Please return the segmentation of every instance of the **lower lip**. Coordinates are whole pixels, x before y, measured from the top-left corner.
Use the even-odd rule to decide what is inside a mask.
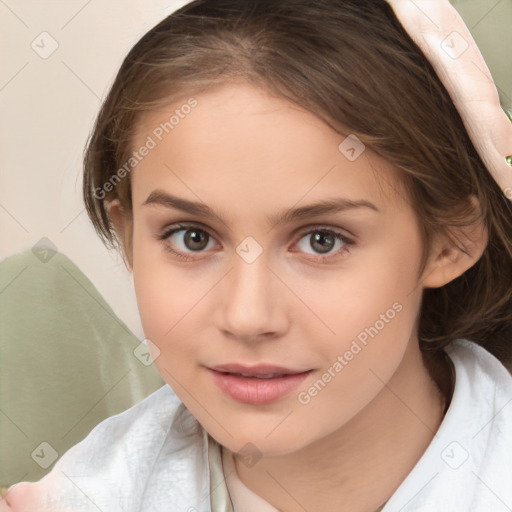
[[[209,370],[212,374],[216,384],[222,391],[235,400],[246,404],[259,405],[271,403],[285,396],[295,389],[312,371],[309,371],[298,374],[292,374],[266,379],[249,377],[245,377],[233,374],[223,373],[213,370]]]

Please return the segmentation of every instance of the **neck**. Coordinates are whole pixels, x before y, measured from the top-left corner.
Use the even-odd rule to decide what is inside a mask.
[[[389,499],[419,460],[432,440],[442,421],[448,398],[431,377],[425,364],[417,343],[410,343],[402,362],[396,372],[370,404],[361,411],[346,424],[328,436],[296,452],[280,456],[264,457],[254,467],[249,468],[235,458],[237,472],[241,481],[250,489],[282,512],[297,512],[321,510],[325,512],[375,512]]]

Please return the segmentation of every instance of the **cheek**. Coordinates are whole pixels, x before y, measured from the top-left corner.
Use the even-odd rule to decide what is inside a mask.
[[[175,272],[171,275],[163,273],[158,271],[158,265],[148,264],[138,268],[134,267],[134,281],[140,316],[146,338],[150,340],[156,347],[151,352],[155,367],[163,378],[174,390],[181,399],[186,402],[187,396],[182,395],[183,386],[187,389],[194,389],[194,377],[196,369],[197,354],[200,350],[199,343],[197,314],[201,304],[191,284],[190,279],[185,280]]]
[[[315,341],[315,350],[322,354],[323,370],[344,376],[333,379],[336,383],[330,387],[332,393],[338,388],[337,394],[324,393],[324,400],[335,399],[338,393],[347,393],[354,398],[354,403],[363,403],[383,385],[370,370],[386,381],[394,372],[400,364],[411,338],[415,333],[418,312],[421,304],[421,290],[416,275],[420,252],[419,240],[411,232],[411,236],[404,235],[386,241],[372,251],[354,256],[349,272],[341,274],[337,279],[316,283],[309,296],[309,305],[312,311],[317,311],[322,322],[311,322],[308,338]],[[340,362],[338,356],[343,360],[332,369],[336,362]],[[326,333],[320,337],[319,332]]]
[[[396,300],[398,293],[387,288],[378,288],[367,294],[360,292],[356,297],[348,295],[346,299],[340,299],[337,304],[325,302],[323,318],[333,332],[320,336],[312,331],[308,336],[310,343],[314,345],[314,354],[319,357],[318,369],[299,389],[296,398],[296,411],[305,418],[304,423],[307,426],[307,418],[327,418],[322,422],[314,425],[314,434],[325,435],[331,430],[347,422],[379,395],[402,363],[415,328],[416,318],[420,298],[414,295]]]
[[[324,370],[332,366],[341,355],[344,373],[347,379],[358,379],[366,375],[370,378],[369,368],[380,369],[389,376],[397,367],[415,330],[417,317],[422,293],[408,294],[413,281],[405,282],[399,273],[390,283],[390,277],[388,273],[385,279],[378,280],[380,276],[376,275],[363,278],[353,276],[340,285],[324,288],[320,295],[317,291],[316,300],[311,296],[310,304],[313,311],[319,311],[321,323],[311,316],[311,321],[302,323],[303,330],[307,332],[306,338],[310,340],[317,354],[321,354]],[[372,278],[368,284],[367,278]]]
[[[376,325],[379,332],[390,332],[399,328],[410,333],[415,321],[416,314],[420,306],[421,290],[417,278],[417,266],[420,254],[413,236],[406,245],[400,236],[395,239],[386,241],[370,251],[354,252],[349,269],[331,277],[312,283],[312,289],[305,291],[305,300],[331,330],[332,335],[344,340],[351,340],[363,332],[362,339],[366,329]]]
[[[193,336],[188,330],[200,305],[201,293],[205,295],[197,281],[190,272],[169,263],[166,259],[163,249],[153,241],[142,240],[134,232],[134,239],[133,278],[139,312],[145,336],[159,348],[160,354],[155,363],[161,363],[174,360],[180,353],[192,353],[194,349]],[[186,340],[186,343],[178,343],[174,340]]]

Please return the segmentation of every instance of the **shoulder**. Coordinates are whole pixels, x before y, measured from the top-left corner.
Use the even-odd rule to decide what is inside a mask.
[[[168,428],[169,422],[177,413],[182,403],[169,386],[164,385],[141,401],[125,411],[107,418],[96,426],[82,442],[77,444],[75,448],[90,448],[92,444],[110,452],[114,447],[109,441],[109,437],[114,438],[119,442],[139,432],[145,432],[150,429],[152,433],[151,442],[155,444]]]
[[[464,339],[457,339],[448,345],[445,350],[455,365],[457,377],[467,383],[471,388],[473,392],[477,392],[481,386],[476,386],[476,380],[480,385],[486,383],[490,387],[494,387],[504,392],[508,392],[512,391],[512,375],[502,362],[482,346],[472,341]]]
[[[205,434],[201,427],[168,385],[165,385],[126,411],[108,418],[96,426],[85,439],[68,450],[57,462],[51,472],[38,482],[17,484],[9,489],[6,499],[14,511],[24,512],[29,510],[50,511],[78,510],[82,511],[97,510],[135,510],[142,503],[147,492],[163,478],[172,479],[172,472],[188,470],[190,474],[203,469],[202,457],[207,456],[204,446]],[[196,465],[183,466],[182,453],[192,454],[196,450]],[[167,492],[172,493],[168,486]],[[167,500],[172,502],[172,496]]]
[[[447,414],[448,423],[459,429],[459,435],[465,432],[467,442],[475,454],[479,454],[482,458],[482,464],[493,459],[496,464],[505,462],[504,453],[512,454],[512,375],[502,362],[483,347],[474,342],[462,339],[453,341],[445,350],[455,365],[456,377],[454,393]],[[508,461],[507,465],[510,469],[510,478],[512,483],[512,468]]]
[[[106,419],[96,426],[85,439],[66,452],[54,467],[60,469],[69,468],[102,471],[102,468],[109,467],[116,458],[117,453],[122,452],[126,455],[132,452],[134,457],[138,458],[144,453],[158,448],[168,432],[174,418],[180,409],[181,402],[168,385],[164,385],[144,399],[127,410]],[[141,442],[144,448],[142,452],[138,447]]]
[[[464,430],[468,433],[468,442],[475,453],[481,453],[481,470],[485,471],[502,465],[503,472],[508,474],[509,482],[512,482],[512,467],[510,463],[510,456],[512,449],[512,375],[502,362],[483,347],[474,342],[466,340],[457,340],[448,347],[447,352],[454,363],[456,370],[456,382],[454,396],[454,416],[465,422]]]
[[[400,509],[406,512],[428,512],[432,510],[485,510],[502,511],[504,503],[512,503],[512,466],[509,461],[512,450],[512,376],[502,362],[477,343],[462,338],[450,343],[445,349],[455,368],[455,385],[450,405],[440,426],[427,449],[416,465],[389,501],[383,512]]]

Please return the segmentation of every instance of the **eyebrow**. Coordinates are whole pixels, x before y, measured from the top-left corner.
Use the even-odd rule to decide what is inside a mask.
[[[351,209],[356,209],[365,208],[380,212],[380,210],[372,203],[366,200],[352,200],[345,198],[331,198],[312,204],[295,208],[289,208],[275,214],[267,216],[267,222],[272,226],[282,223],[283,224],[311,217],[335,213]],[[178,210],[206,218],[214,218],[224,224],[226,223],[221,212],[218,212],[203,203],[191,201],[171,195],[159,189],[152,191],[142,205],[158,205]]]

